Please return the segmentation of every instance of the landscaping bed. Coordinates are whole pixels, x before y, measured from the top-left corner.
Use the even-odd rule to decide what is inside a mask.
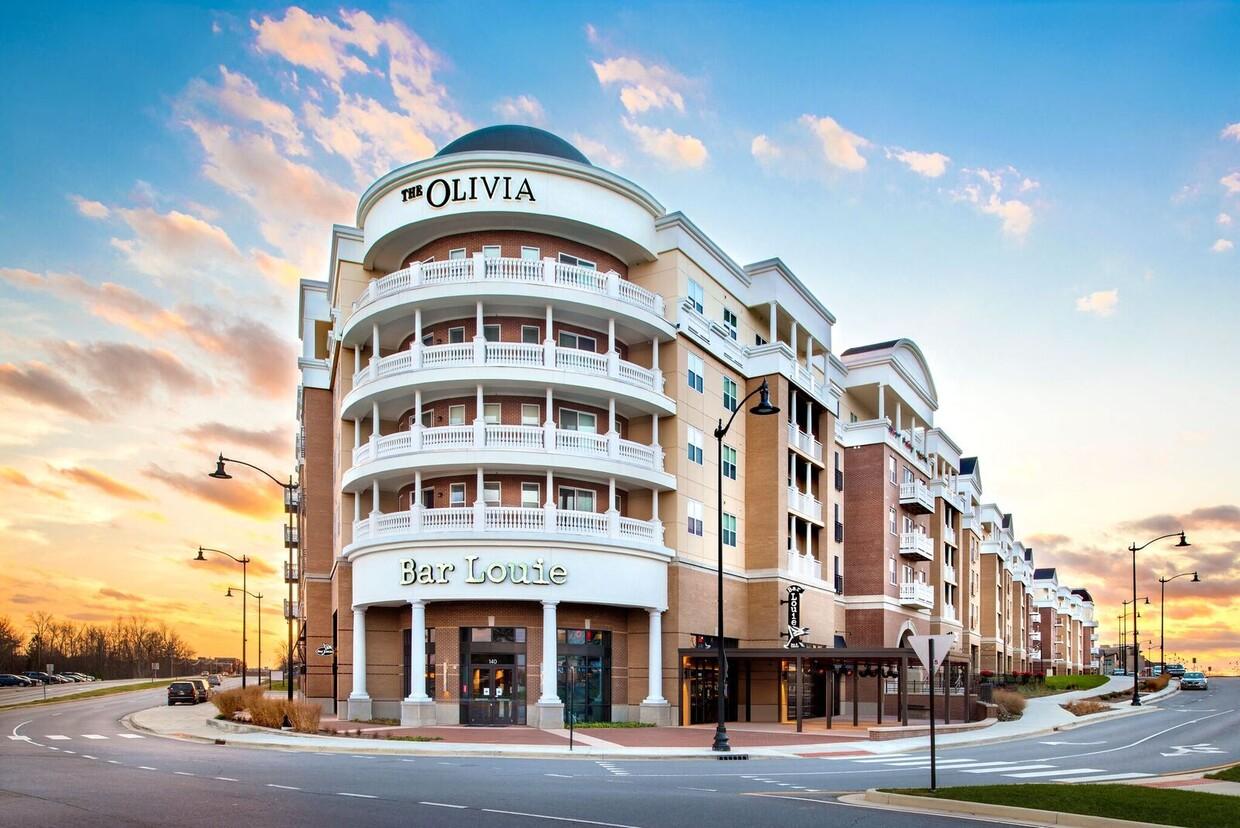
[[[1207,778],[1225,781],[1236,782],[1240,782],[1240,765],[1236,765],[1207,775]]]
[[[220,718],[230,721],[244,721],[257,726],[279,729],[287,721],[295,731],[307,733],[318,733],[322,711],[319,705],[301,701],[267,697],[263,687],[247,687],[218,692],[213,695],[211,700],[220,712]]]

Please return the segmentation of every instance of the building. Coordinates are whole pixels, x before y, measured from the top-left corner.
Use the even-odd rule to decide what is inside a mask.
[[[397,717],[404,723],[562,725],[567,702],[578,718],[688,724],[713,720],[717,696],[716,554],[723,543],[724,585],[729,717],[786,722],[796,715],[907,713],[908,635],[952,631],[952,686],[964,688],[986,652],[985,535],[978,468],[933,421],[938,398],[927,362],[915,343],[902,339],[835,352],[832,314],[779,259],[739,265],[683,214],[668,211],[640,186],[593,165],[569,143],[539,129],[506,126],[481,129],[377,180],[361,197],[354,227],[334,226],[326,281],[302,281],[298,457],[302,490],[295,572],[306,696],[349,718]],[[745,414],[764,382],[780,414],[766,417]],[[713,432],[736,413],[720,450]],[[955,715],[969,715],[967,690]],[[880,678],[859,688],[859,674]]]

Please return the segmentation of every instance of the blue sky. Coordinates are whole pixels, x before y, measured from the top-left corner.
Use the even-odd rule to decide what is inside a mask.
[[[94,3],[9,10],[0,75],[0,305],[9,321],[0,350],[20,426],[0,443],[0,467],[20,472],[37,517],[0,524],[26,550],[76,537],[84,520],[104,545],[139,544],[153,560],[215,514],[235,542],[265,539],[259,506],[206,500],[175,475],[188,474],[218,425],[243,423],[253,443],[290,423],[293,395],[286,376],[243,367],[256,351],[287,347],[295,332],[295,276],[323,277],[329,222],[349,222],[356,195],[377,172],[445,143],[465,128],[506,120],[533,121],[574,141],[594,160],[644,185],[668,208],[683,211],[742,263],[780,255],[837,315],[836,349],[899,335],[916,339],[930,359],[942,400],[939,422],[967,452],[980,454],[988,496],[1017,514],[1018,527],[1066,555],[1124,547],[1124,523],[1234,502],[1237,312],[1240,301],[1240,176],[1230,194],[1224,180],[1240,168],[1240,86],[1240,4],[726,4],[414,3],[282,6]],[[158,422],[136,422],[99,409],[132,401],[131,388],[65,366],[116,358],[100,343],[122,343],[150,370],[152,392],[138,395]],[[37,502],[68,468],[91,468],[130,486],[192,495],[171,507],[157,497],[127,500],[96,485],[70,511]],[[239,314],[260,332],[241,344],[194,330]],[[391,50],[409,47],[415,96],[401,99]],[[1201,524],[1218,550],[1236,542],[1239,521]],[[103,402],[96,408],[49,392],[57,377]],[[124,307],[90,289],[107,281],[126,290]],[[148,445],[169,447],[151,470]]]

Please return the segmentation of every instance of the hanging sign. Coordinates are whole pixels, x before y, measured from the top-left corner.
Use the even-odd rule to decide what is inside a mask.
[[[787,627],[785,648],[801,648],[805,646],[803,639],[810,631],[809,627],[801,627],[800,597],[804,590],[801,586],[791,585],[787,587],[787,600],[780,602],[787,605]]]
[[[334,647],[330,644],[323,644],[315,650],[318,656],[331,656],[334,652]]]

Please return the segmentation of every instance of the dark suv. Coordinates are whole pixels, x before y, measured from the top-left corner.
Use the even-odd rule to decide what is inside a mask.
[[[38,671],[26,671],[22,674],[38,683],[45,684],[53,684],[58,683],[52,676],[44,672]]]
[[[189,681],[174,681],[168,687],[168,702],[169,706],[184,702],[191,704],[197,704],[199,700],[199,692],[195,685]]]
[[[188,679],[195,687],[198,693],[197,697],[198,701],[203,702],[208,701],[209,695],[209,684],[207,678],[196,678]]]

